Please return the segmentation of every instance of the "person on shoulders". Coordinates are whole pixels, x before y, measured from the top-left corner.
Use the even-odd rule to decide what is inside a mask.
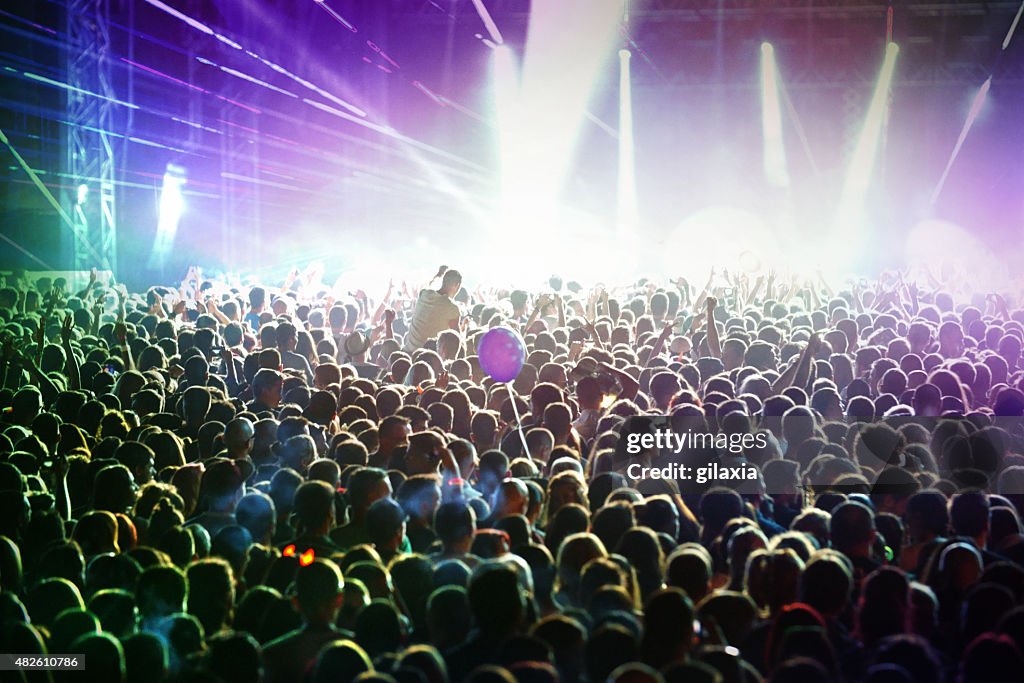
[[[409,329],[405,338],[404,351],[411,352],[421,348],[427,341],[446,329],[458,329],[460,316],[460,311],[452,299],[462,286],[462,276],[458,271],[442,266],[434,279],[442,278],[441,288],[434,290],[425,287],[419,294],[409,325]]]

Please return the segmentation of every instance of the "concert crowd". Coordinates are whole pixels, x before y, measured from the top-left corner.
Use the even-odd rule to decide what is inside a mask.
[[[190,269],[180,282],[133,292],[95,271],[84,286],[13,272],[0,290],[0,651],[23,656],[79,654],[85,671],[6,671],[4,680],[215,683],[388,682],[555,683],[789,682],[977,683],[1016,678],[1024,668],[1024,302],[1011,293],[975,292],[965,283],[894,271],[832,287],[823,277],[712,270],[708,281],[650,280],[583,286],[559,277],[515,289],[477,287],[474,275],[443,267],[374,291],[325,285],[316,269],[294,270],[282,281],[244,283]],[[512,363],[515,378],[496,382],[489,368]],[[479,342],[492,332],[508,343],[478,353]]]

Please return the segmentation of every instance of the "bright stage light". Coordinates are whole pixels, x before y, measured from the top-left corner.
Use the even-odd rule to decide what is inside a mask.
[[[835,224],[830,240],[823,240],[821,255],[827,268],[844,265],[833,262],[840,253],[854,260],[859,249],[860,239],[865,228],[866,201],[879,147],[888,118],[891,86],[899,49],[897,43],[889,42],[886,47],[884,62],[869,105],[866,118],[849,165],[846,179],[841,194]],[[834,248],[837,241],[843,241],[844,249]]]
[[[585,113],[595,85],[617,41],[617,31],[622,19],[625,0],[548,0],[531,4],[526,45],[523,57],[519,132],[522,136],[523,159],[528,166],[530,194],[549,206],[557,200],[571,171],[575,151],[585,119]]]
[[[683,275],[700,288],[713,264],[727,264],[731,270],[754,270],[764,267],[772,267],[784,272],[792,269],[794,259],[784,260],[778,237],[779,232],[767,223],[761,215],[742,209],[724,206],[712,206],[696,211],[679,224],[664,244],[656,246],[661,258],[661,269],[664,274],[674,277]]]
[[[176,234],[180,220],[185,210],[185,202],[182,189],[186,183],[186,173],[184,168],[170,163],[166,166],[159,203],[159,213],[157,229],[150,257],[149,266],[153,268],[162,268],[172,250]]]
[[[933,206],[936,202],[947,180],[953,165],[968,135],[984,106],[993,78],[989,76],[976,94],[974,98],[966,120],[946,166],[932,195],[931,202]]]
[[[494,20],[487,9],[484,5],[482,0],[471,0],[481,20],[484,24],[493,43],[500,46],[504,43],[504,39]]]
[[[523,173],[528,173],[528,169],[520,168],[521,158],[524,151],[521,146],[519,125],[521,113],[519,109],[520,89],[518,65],[513,50],[506,46],[497,46],[492,51],[492,82],[498,141],[497,149],[499,160],[502,209],[507,212],[519,198],[515,196],[517,192],[513,189],[516,182],[522,182]]]
[[[639,218],[637,196],[634,134],[631,89],[631,75],[630,71],[631,53],[623,48],[619,53],[620,80],[619,85],[619,113],[617,230],[620,237],[628,237],[635,233]]]
[[[86,203],[88,196],[89,190],[88,185],[84,184],[80,184],[77,188],[76,197],[76,202],[77,206],[81,207]]]
[[[500,161],[500,184],[491,231],[492,242],[505,256],[501,263],[530,261],[538,272],[552,273],[564,267],[564,258],[557,250],[537,247],[550,244],[555,233],[561,232],[560,219],[566,212],[559,199],[572,169],[574,155],[593,88],[616,40],[616,30],[621,20],[624,0],[612,0],[596,3],[591,0],[553,0],[532,4],[521,69],[517,67],[515,55],[506,45],[493,45],[492,83],[496,114],[496,132]]]
[[[918,223],[906,236],[904,260],[910,270],[911,275],[920,281],[927,280],[927,273],[944,282],[970,282],[980,291],[997,291],[1013,289],[1020,281],[1015,275],[1021,252],[1007,244],[1001,244],[998,251],[991,249],[976,232],[947,221],[930,219]]]
[[[790,184],[784,145],[779,94],[778,72],[773,47],[770,43],[763,42],[761,48],[762,125],[763,131],[763,165],[766,182],[772,187],[785,188]]]

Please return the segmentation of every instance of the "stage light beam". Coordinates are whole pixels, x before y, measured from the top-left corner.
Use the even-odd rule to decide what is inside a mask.
[[[891,86],[899,50],[897,43],[889,42],[886,47],[884,62],[869,105],[866,117],[851,159],[840,199],[837,220],[840,227],[856,230],[862,229],[865,209],[865,203],[875,164],[881,138],[888,119]],[[851,237],[848,233],[842,237]]]
[[[620,80],[619,85],[619,113],[617,229],[620,237],[627,237],[635,233],[639,218],[638,211],[634,133],[631,88],[631,52],[623,48],[619,53]]]
[[[523,170],[519,168],[520,160],[518,140],[519,102],[520,93],[518,65],[513,50],[506,46],[498,46],[492,50],[492,82],[495,116],[497,122],[498,152],[500,170],[502,201],[506,206],[515,200],[512,188],[516,182],[516,178]]]
[[[496,23],[484,4],[482,0],[471,0],[481,20],[485,26],[492,42],[499,46],[504,44],[504,39]]]
[[[150,268],[162,268],[171,252],[180,220],[185,210],[185,202],[183,192],[183,188],[186,183],[186,172],[182,167],[169,163],[166,167],[159,202],[159,213],[157,229],[149,262]]]
[[[520,98],[520,129],[523,133],[523,157],[529,164],[529,176],[526,181],[539,204],[551,207],[559,202],[563,189],[572,173],[574,159],[585,121],[585,113],[602,70],[617,49],[618,33],[625,6],[625,0],[550,0],[531,3],[526,44],[522,59]]]
[[[966,120],[954,148],[931,198],[931,205],[935,205],[942,191],[954,164],[968,135],[980,113],[983,107],[991,85],[993,77],[989,76],[976,94],[974,98]]]
[[[765,41],[761,46],[762,130],[763,128],[763,168],[766,182],[771,186],[777,188],[789,187],[790,182],[784,145],[779,90],[779,76],[773,46]]]

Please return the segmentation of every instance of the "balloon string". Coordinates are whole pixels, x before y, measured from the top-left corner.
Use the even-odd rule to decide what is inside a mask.
[[[524,432],[522,426],[522,419],[519,413],[516,398],[509,392],[513,410],[516,420],[516,428],[519,434],[523,449],[524,457],[530,458],[531,457]]]

